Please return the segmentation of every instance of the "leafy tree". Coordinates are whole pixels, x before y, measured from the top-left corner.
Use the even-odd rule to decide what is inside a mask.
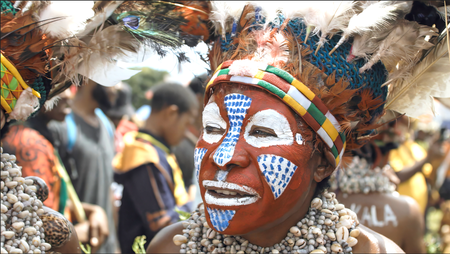
[[[142,71],[128,79],[123,81],[129,84],[132,90],[132,102],[133,106],[137,109],[144,105],[149,103],[144,94],[152,87],[163,81],[169,74],[167,71],[160,71],[156,70],[146,67],[134,67],[129,69],[138,70]]]

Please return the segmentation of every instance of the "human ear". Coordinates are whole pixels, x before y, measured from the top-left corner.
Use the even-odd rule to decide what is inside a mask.
[[[165,109],[166,116],[171,118],[174,117],[178,117],[179,111],[179,109],[177,105],[171,105]]]
[[[325,148],[322,153],[323,154],[318,154],[319,159],[318,160],[318,165],[314,173],[314,180],[319,183],[320,182],[324,179],[331,175],[336,168],[334,156],[330,150]]]

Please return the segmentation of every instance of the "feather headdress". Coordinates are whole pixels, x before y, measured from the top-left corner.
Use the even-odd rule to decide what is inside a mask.
[[[418,116],[432,109],[432,97],[450,97],[448,81],[449,63],[445,56],[448,52],[445,35],[441,30],[444,15],[433,15],[439,18],[429,23],[415,21],[421,9],[410,1],[331,1],[327,2],[305,1],[295,5],[287,1],[260,2],[250,1],[236,5],[232,2],[212,2],[212,12],[208,15],[216,32],[208,37],[214,39],[209,56],[212,69],[216,71],[208,85],[206,99],[211,93],[210,87],[222,82],[236,82],[259,87],[280,98],[302,117],[313,128],[332,151],[338,164],[344,151],[359,147],[381,123],[378,123],[386,108],[405,113],[410,116]],[[293,87],[312,101],[307,102],[299,96]],[[323,115],[311,109],[312,104],[321,109]],[[321,126],[325,118],[330,123]],[[320,98],[320,102],[311,100],[316,97]],[[300,104],[304,111],[297,111]],[[343,138],[340,142],[336,132]]]
[[[2,86],[2,107],[11,119],[24,119],[44,105],[45,101],[61,92],[73,83],[78,83],[80,76],[91,79],[102,85],[111,86],[123,79],[127,79],[137,72],[118,67],[118,61],[144,61],[150,51],[163,56],[169,51],[175,52],[181,62],[188,60],[179,49],[182,45],[195,46],[199,41],[208,39],[207,17],[209,12],[208,2],[192,1],[187,2],[165,1],[17,1],[2,1],[1,20]],[[51,108],[50,102],[47,107]]]

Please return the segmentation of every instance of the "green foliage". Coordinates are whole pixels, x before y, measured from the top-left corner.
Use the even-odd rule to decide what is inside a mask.
[[[175,211],[179,214],[180,220],[181,221],[189,219],[189,217],[192,215],[188,212],[183,211],[179,210],[176,206],[175,208]]]
[[[424,236],[424,240],[426,245],[426,249],[427,253],[431,253],[436,254],[442,253],[442,250],[440,249],[441,241],[439,234],[439,231],[442,218],[443,214],[441,210],[433,207],[430,207],[427,212],[426,218],[428,231],[426,235]]]
[[[136,237],[134,241],[132,246],[132,250],[137,254],[142,253],[146,253],[145,247],[144,246],[146,242],[146,237],[147,236],[144,235]]]
[[[85,247],[80,241],[79,244],[83,253],[87,254],[91,254],[91,246],[88,244],[87,243]]]
[[[140,67],[136,68],[129,68],[136,70],[141,70],[141,72],[133,76],[128,80],[123,81],[129,84],[132,90],[132,102],[133,106],[137,109],[149,102],[145,97],[145,93],[152,87],[157,84],[163,81],[169,73],[165,71],[154,70],[150,68],[146,67]]]

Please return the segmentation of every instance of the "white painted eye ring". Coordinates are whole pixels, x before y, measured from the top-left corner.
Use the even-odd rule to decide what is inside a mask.
[[[267,147],[279,145],[292,145],[294,141],[293,134],[289,122],[285,116],[276,111],[272,109],[267,109],[258,112],[252,116],[246,126],[245,130],[244,137],[247,143],[256,148]],[[264,127],[273,130],[277,136],[272,136],[258,137],[250,134],[251,130],[254,125]]]

